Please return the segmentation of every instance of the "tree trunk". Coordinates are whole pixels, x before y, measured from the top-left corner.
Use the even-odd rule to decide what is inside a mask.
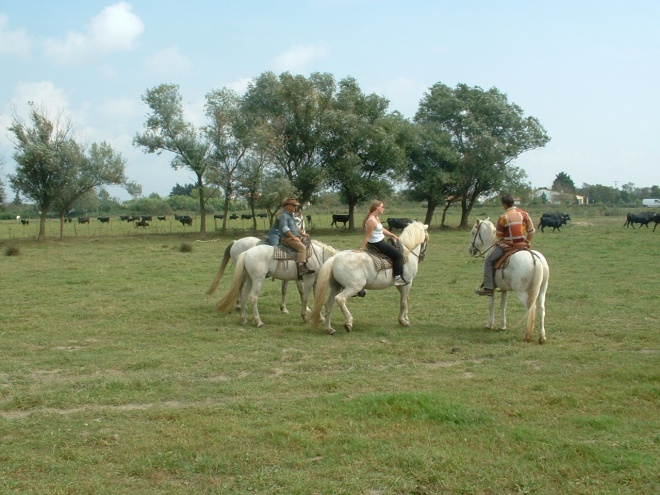
[[[64,239],[64,233],[65,215],[63,211],[60,215],[60,241],[63,241]]]
[[[200,215],[200,233],[206,233],[206,221],[205,204],[204,187],[203,180],[202,176],[198,176],[199,199]]]
[[[424,223],[430,226],[432,222],[432,221],[435,211],[437,205],[429,202],[427,208],[427,210],[425,218]]]
[[[46,226],[47,216],[47,212],[45,208],[42,208],[40,219],[40,224],[38,237],[38,241],[43,242],[41,241],[45,241]]]

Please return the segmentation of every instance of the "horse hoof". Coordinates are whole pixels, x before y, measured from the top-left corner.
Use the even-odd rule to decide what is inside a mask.
[[[282,308],[281,311],[282,314],[289,314],[289,313],[288,309],[284,308]]]
[[[262,322],[257,322],[256,325],[257,328],[260,328],[264,326],[264,323]]]
[[[344,327],[345,331],[350,333],[352,330],[352,326],[347,324],[345,324]]]
[[[335,335],[336,332],[334,328],[329,328],[327,329],[326,329],[328,334],[331,335]]]

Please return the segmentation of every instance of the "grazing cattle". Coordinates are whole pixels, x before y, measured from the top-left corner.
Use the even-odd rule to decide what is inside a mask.
[[[166,221],[166,216],[159,216],[156,218],[160,221]]]
[[[230,219],[234,220],[239,218],[239,216],[237,214],[233,213],[229,216],[229,220]]]
[[[554,230],[560,230],[561,225],[566,225],[568,220],[570,220],[570,216],[568,214],[560,213],[544,213],[541,218],[539,222],[538,226],[543,233],[545,227],[552,227],[554,233]]]
[[[390,232],[394,229],[402,230],[414,221],[408,218],[387,218],[388,229]]]
[[[251,214],[241,214],[241,219],[244,220],[251,220],[253,217],[253,215]]]
[[[25,225],[29,225],[29,220],[25,219],[20,219],[21,224]]]
[[[264,219],[268,217],[267,213],[259,213],[258,212],[257,217],[260,218]]]
[[[220,219],[220,220],[224,219],[224,214],[214,214],[214,219]]]
[[[132,217],[127,215],[120,215],[120,221],[130,221],[128,220],[132,218]]]
[[[179,217],[179,221],[181,222],[183,226],[188,225],[192,226],[193,224],[193,218],[187,215],[184,215]]]
[[[141,221],[145,222],[152,221],[152,215],[142,215],[140,218]]]
[[[135,228],[139,227],[143,227],[144,228],[149,226],[149,223],[146,221],[142,220],[140,221],[136,221],[135,224]]]
[[[101,222],[102,223],[109,223],[110,221],[110,217],[97,217],[97,220]]]
[[[340,214],[332,214],[332,222],[330,226],[334,226],[338,228],[338,223],[343,223],[343,227],[346,228],[346,223],[350,221],[349,220],[350,217],[347,213],[346,215]]]
[[[634,225],[636,223],[640,223],[640,229],[643,224],[649,229],[648,225],[652,220],[655,214],[651,212],[645,211],[647,212],[635,213],[628,213],[627,216],[626,222],[624,223],[624,227],[632,226],[633,230],[635,228]]]
[[[85,223],[89,224],[90,222],[90,218],[88,217],[78,217],[78,223],[81,224],[85,224]]]

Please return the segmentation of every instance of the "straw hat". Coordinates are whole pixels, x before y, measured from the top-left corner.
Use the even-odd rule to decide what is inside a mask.
[[[297,207],[298,206],[300,206],[300,204],[298,200],[294,198],[290,197],[289,198],[285,198],[282,202],[282,207],[284,207],[290,204],[291,204]]]

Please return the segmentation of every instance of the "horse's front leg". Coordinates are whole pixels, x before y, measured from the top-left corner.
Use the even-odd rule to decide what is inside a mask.
[[[307,315],[312,312],[308,307],[308,302],[310,294],[314,286],[315,276],[304,276],[302,284],[301,307],[301,315],[303,322],[307,322]]]
[[[500,323],[499,330],[506,330],[507,326],[506,314],[506,310],[508,291],[501,291],[500,310]],[[492,318],[493,318],[493,307],[491,310],[491,322],[493,322]],[[493,297],[491,300],[495,299]]]
[[[401,326],[407,327],[410,326],[408,310],[408,299],[410,284],[405,286],[400,286],[398,287],[400,294],[400,311],[398,320]]]

